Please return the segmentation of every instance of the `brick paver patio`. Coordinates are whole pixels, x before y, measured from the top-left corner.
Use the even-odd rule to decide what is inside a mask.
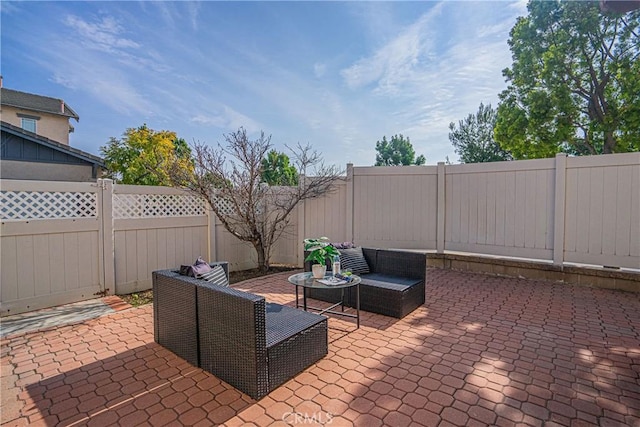
[[[428,270],[427,303],[402,320],[363,312],[361,328],[356,331],[352,320],[329,319],[329,355],[257,402],[202,370],[193,367],[153,342],[152,306],[133,308],[77,324],[2,339],[2,425],[124,425],[257,425],[408,426],[563,425],[640,426],[640,295],[599,289],[433,269]],[[235,287],[265,295],[269,301],[294,304],[294,288],[286,282],[287,273],[245,282]]]

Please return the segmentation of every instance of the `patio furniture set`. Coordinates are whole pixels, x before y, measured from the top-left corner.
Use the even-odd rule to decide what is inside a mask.
[[[264,297],[228,287],[228,262],[210,264],[223,267],[226,278],[222,285],[180,274],[178,270],[155,270],[152,275],[154,302],[154,340],[191,364],[209,372],[255,399],[259,399],[325,356],[328,352],[328,318],[319,314],[279,304],[266,302]],[[425,302],[426,255],[412,252],[364,248],[362,252],[370,268],[370,272],[362,275],[358,286],[343,287],[341,293],[334,289],[321,289],[311,286],[303,289],[312,298],[358,308],[358,288],[360,292],[360,309],[399,318],[403,317]],[[359,309],[357,319],[359,325]]]
[[[360,309],[366,311],[397,318],[403,318],[418,307],[425,303],[425,291],[427,258],[425,253],[397,250],[369,248],[361,248],[367,268],[352,271],[360,276],[361,280],[360,289]],[[331,290],[316,288],[309,290],[308,297],[332,303],[338,302],[339,295]],[[350,288],[347,292],[345,304],[350,307],[356,307],[356,295],[355,290]],[[311,271],[311,265],[307,262],[305,266],[305,271]],[[350,249],[342,250],[344,253]]]

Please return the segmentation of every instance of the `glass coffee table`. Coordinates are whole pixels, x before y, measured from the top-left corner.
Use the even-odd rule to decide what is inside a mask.
[[[288,278],[288,281],[296,287],[296,308],[300,308],[298,287],[302,287],[303,293],[303,308],[305,311],[314,310],[320,314],[329,313],[355,318],[357,323],[357,328],[359,328],[360,320],[360,289],[361,277],[354,275],[351,276],[352,280],[348,282],[339,284],[326,284],[321,282],[320,279],[315,279],[310,271],[293,275]],[[307,289],[311,288],[316,289],[326,289],[341,290],[341,295],[340,302],[334,304],[326,308],[311,307],[307,305]],[[348,313],[344,312],[344,290],[354,286],[356,289],[356,314]],[[330,281],[334,277],[330,274],[325,276],[322,280]],[[341,311],[332,310],[341,305]]]

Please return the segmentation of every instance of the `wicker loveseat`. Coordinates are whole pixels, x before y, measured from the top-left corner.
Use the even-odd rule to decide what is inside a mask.
[[[153,271],[154,313],[154,329],[155,341],[191,363],[211,373],[255,399],[261,398],[277,387],[326,355],[328,350],[327,319],[323,316],[274,303],[266,303],[264,297],[227,287],[223,287],[190,277],[180,275],[175,270]],[[228,274],[227,265],[222,264]]]
[[[362,252],[370,270],[369,274],[361,274],[362,281],[360,287],[360,309],[397,318],[402,318],[425,303],[425,290],[427,261],[426,254],[408,251],[370,248],[362,248]],[[308,296],[312,298],[334,303],[339,301],[340,293],[334,290],[314,289],[309,289]],[[345,304],[351,307],[355,306],[355,295],[351,287],[346,298]],[[310,271],[311,267],[309,261],[305,265],[305,271]]]

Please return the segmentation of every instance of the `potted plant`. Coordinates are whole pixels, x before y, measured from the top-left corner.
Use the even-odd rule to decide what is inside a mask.
[[[326,237],[322,237],[318,238],[310,238],[304,239],[304,250],[308,252],[308,254],[304,261],[312,261],[312,272],[314,278],[323,278],[326,272],[326,259],[332,260],[335,255],[339,256],[340,252],[328,242],[330,240]]]

